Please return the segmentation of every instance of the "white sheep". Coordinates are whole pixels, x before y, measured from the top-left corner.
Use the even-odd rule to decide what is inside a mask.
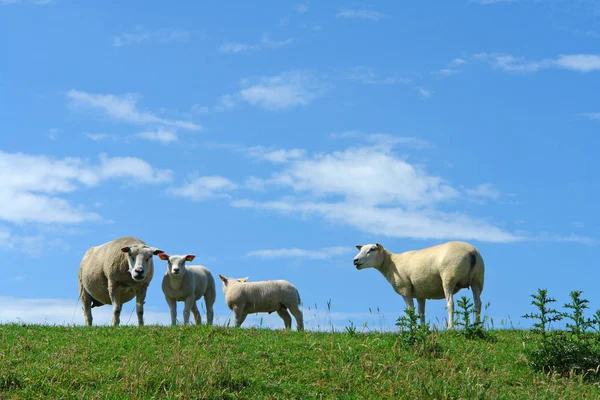
[[[276,312],[283,319],[286,329],[291,329],[292,320],[290,315],[287,310],[290,311],[296,320],[298,332],[304,330],[303,315],[299,308],[301,301],[297,288],[289,282],[284,280],[276,280],[253,282],[246,282],[248,278],[237,279],[229,278],[219,275],[222,281],[222,287],[227,306],[234,312],[234,322],[236,327],[240,327],[244,321],[248,314],[263,312],[271,313]]]
[[[183,321],[185,326],[189,323],[190,311],[193,313],[195,321],[197,325],[201,324],[201,317],[196,303],[203,295],[206,306],[207,318],[207,324],[212,326],[213,320],[213,307],[216,297],[215,281],[211,273],[206,267],[199,265],[192,265],[186,266],[184,263],[193,261],[195,256],[191,254],[185,255],[168,255],[164,253],[158,255],[161,260],[168,261],[167,269],[162,282],[162,290],[170,309],[171,319],[171,324],[176,326],[177,305],[177,301],[184,301]]]
[[[122,305],[136,297],[136,309],[139,325],[143,326],[143,307],[148,286],[153,276],[153,263],[152,256],[163,252],[159,249],[147,246],[142,240],[132,237],[122,237],[101,245],[89,248],[81,261],[78,273],[79,290],[85,319],[88,326],[92,326],[92,317],[91,308],[109,304],[113,304],[113,325],[119,325]]]
[[[354,259],[354,264],[358,270],[372,267],[378,270],[390,283],[396,292],[402,296],[407,307],[414,308],[414,297],[418,302],[418,312],[421,316],[421,323],[425,324],[425,299],[446,299],[448,312],[448,328],[452,330],[454,309],[453,295],[463,288],[472,288],[476,320],[480,321],[481,303],[480,297],[484,283],[484,262],[478,250],[470,244],[463,242],[449,242],[432,247],[396,254],[389,252],[380,244],[356,245],[359,252]]]

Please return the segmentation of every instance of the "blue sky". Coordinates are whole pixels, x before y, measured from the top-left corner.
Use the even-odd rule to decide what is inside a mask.
[[[88,247],[130,234],[172,254],[192,253],[215,274],[259,280],[288,279],[301,291],[308,328],[369,324],[373,328],[391,329],[405,304],[376,270],[354,270],[355,244],[380,242],[393,253],[463,239],[477,246],[486,261],[486,282],[482,297],[497,325],[508,318],[516,325],[529,325],[518,317],[529,311],[530,294],[543,287],[563,305],[570,290],[583,290],[593,309],[599,308],[597,255],[600,243],[597,152],[600,123],[600,6],[589,0],[349,3],[281,2],[214,4],[187,2],[0,0],[0,257],[0,321],[82,323],[76,280],[78,265]],[[167,265],[155,258],[156,274],[148,292],[146,322],[168,323],[168,309],[158,284]],[[444,301],[429,301],[426,316],[434,322],[446,316]],[[219,287],[216,310],[220,324],[230,318]],[[95,309],[95,323],[108,322],[110,307]],[[271,315],[262,323],[279,327],[282,323]],[[124,305],[125,322],[135,304]],[[260,324],[260,315],[246,324]]]

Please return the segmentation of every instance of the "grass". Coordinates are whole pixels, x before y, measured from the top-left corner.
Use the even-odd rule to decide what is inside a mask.
[[[600,391],[597,384],[578,377],[568,378],[532,371],[524,354],[533,333],[526,331],[506,330],[492,331],[495,341],[471,340],[451,332],[432,332],[439,347],[435,353],[418,352],[402,343],[396,333],[359,333],[353,330],[337,333],[289,331],[198,326],[94,327],[74,327],[10,324],[0,326],[0,399],[43,398],[135,398],[204,398],[208,399],[261,398],[355,398],[517,399],[598,398]]]

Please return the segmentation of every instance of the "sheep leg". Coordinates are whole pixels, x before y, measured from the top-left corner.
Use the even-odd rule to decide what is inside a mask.
[[[297,307],[289,307],[289,312],[293,315],[296,320],[297,326],[297,331],[302,331],[304,330],[303,317],[302,311]]]
[[[176,321],[177,315],[177,303],[175,299],[165,296],[165,299],[169,307],[170,311],[171,321],[171,325],[174,326],[177,324],[177,319]]]
[[[214,298],[212,298],[212,301],[206,297],[206,295],[205,294],[204,298],[206,309],[207,318],[207,322],[208,326],[213,324],[214,312],[213,310]]]
[[[120,300],[120,295],[119,297],[120,292],[119,288],[109,284],[109,294],[113,308],[113,326],[119,326],[120,322],[120,316],[122,308],[122,304]]]
[[[478,285],[472,285],[471,290],[472,288],[474,303],[474,307],[476,315],[476,322],[479,323],[480,321],[481,308],[482,304],[480,297],[482,291],[480,286]]]
[[[420,315],[420,321],[422,325],[425,325],[425,307],[426,299],[424,298],[419,298],[417,299],[418,305],[418,312]]]
[[[247,315],[248,314],[243,313],[243,308],[239,307],[235,307],[233,311],[234,311],[234,322],[236,327],[240,327],[244,321]]]
[[[185,300],[184,305],[183,315],[184,325],[188,325],[189,323],[190,312],[192,308],[192,304],[194,304],[195,300],[193,296],[190,296]]]
[[[406,304],[406,308],[413,308],[414,310],[414,298],[410,296],[402,296]]]
[[[201,323],[201,316],[197,306],[197,304],[195,300],[192,305],[192,309],[191,310],[194,317],[195,323],[196,325],[200,325]]]
[[[282,307],[276,311],[279,316],[283,319],[285,327],[285,329],[291,329],[291,324],[292,320],[290,315],[285,307]]]
[[[138,326],[143,326],[144,324],[143,316],[145,299],[148,286],[141,286],[138,290],[136,294],[136,310],[138,321]]]
[[[80,288],[81,294],[81,298],[83,309],[85,320],[87,326],[91,326],[92,324],[92,314],[91,310],[92,300],[92,296],[82,287]]]
[[[454,285],[443,285],[443,289],[445,294],[446,302],[447,300],[448,318],[448,322],[447,326],[449,330],[453,329],[454,304],[453,299]]]

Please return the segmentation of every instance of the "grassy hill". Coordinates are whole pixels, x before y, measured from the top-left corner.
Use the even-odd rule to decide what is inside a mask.
[[[200,326],[180,327],[151,326],[141,327],[71,327],[10,324],[0,326],[0,398],[128,398],[336,398],[481,399],[519,398],[523,399],[598,398],[600,392],[597,385],[578,378],[569,379],[535,373],[529,368],[523,352],[528,345],[528,333],[523,331],[492,331],[495,341],[468,340],[451,332],[434,333],[439,346],[436,352],[420,352],[402,345],[394,333],[351,333],[297,332]]]

